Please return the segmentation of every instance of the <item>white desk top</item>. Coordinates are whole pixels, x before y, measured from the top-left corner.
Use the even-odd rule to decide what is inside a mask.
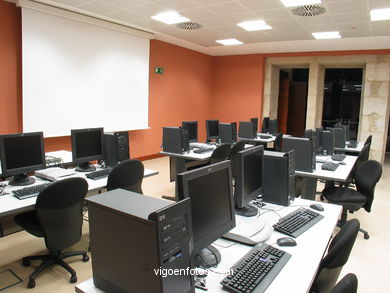
[[[311,285],[315,277],[320,262],[324,254],[341,211],[341,206],[323,203],[322,204],[325,210],[321,213],[325,217],[297,238],[297,246],[293,247],[285,247],[279,248],[291,254],[292,256],[285,266],[270,285],[266,291],[268,293],[273,292],[277,293],[284,292],[307,292]],[[235,243],[225,240],[217,240],[214,244],[222,254],[221,261],[218,267],[210,271],[206,281],[209,292],[224,292],[219,282],[225,277],[215,272],[225,272],[232,266],[246,253],[251,249],[251,247]],[[278,215],[283,216],[302,205],[307,207],[312,201],[297,198],[290,207],[284,207],[268,204],[261,211],[261,216],[252,218],[255,221],[264,221],[273,224],[279,219]],[[75,290],[79,293],[102,293],[103,291],[95,287],[91,278],[75,286]],[[281,237],[285,237],[285,235],[278,232],[273,232],[267,243],[276,246],[276,240]],[[196,292],[205,292],[201,290],[196,289]],[[273,210],[273,212],[268,211]]]
[[[321,167],[323,163],[318,161],[316,164],[316,169],[312,173],[308,172],[299,171],[295,171],[295,175],[306,177],[314,177],[320,179],[324,179],[345,182],[348,177],[357,158],[357,156],[351,156],[347,155],[343,162],[346,165],[339,165],[337,169],[333,171],[322,170]],[[331,160],[330,156],[316,156],[317,160],[336,162]]]
[[[352,148],[348,147],[348,144],[346,144],[345,148],[335,148],[335,150],[348,152],[353,153],[358,153],[363,149],[364,143],[365,142],[358,142],[357,146],[356,148]]]
[[[266,133],[257,133],[257,137],[253,139],[247,138],[239,138],[239,140],[243,140],[255,142],[270,143],[275,141],[276,136]],[[259,135],[271,135],[271,137],[269,138],[260,138]]]

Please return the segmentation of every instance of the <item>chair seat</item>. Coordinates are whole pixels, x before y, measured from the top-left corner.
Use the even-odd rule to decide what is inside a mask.
[[[322,193],[323,197],[324,197],[329,201],[336,204],[342,205],[350,210],[357,210],[365,204],[367,197],[355,190],[350,188],[330,187],[324,189]]]
[[[31,211],[15,216],[15,222],[19,225],[25,230],[29,233],[37,237],[44,237],[44,235],[35,211]]]

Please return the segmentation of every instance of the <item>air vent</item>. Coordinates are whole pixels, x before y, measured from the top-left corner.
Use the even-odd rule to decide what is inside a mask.
[[[326,10],[323,6],[317,5],[304,5],[295,8],[291,10],[292,14],[302,17],[311,17],[320,15],[326,12]]]
[[[203,26],[201,24],[190,21],[185,22],[179,23],[176,26],[181,29],[188,30],[194,30],[199,29]]]

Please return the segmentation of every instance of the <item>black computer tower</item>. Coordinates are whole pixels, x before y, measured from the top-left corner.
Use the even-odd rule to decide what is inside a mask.
[[[119,163],[130,158],[129,140],[129,136],[127,131],[122,132],[110,132],[104,134],[104,159],[106,166],[113,167]]]
[[[180,127],[163,127],[163,151],[167,152],[176,153],[181,153],[189,151],[189,140],[188,129]]]
[[[322,134],[323,142],[323,153],[328,155],[332,155],[334,152],[334,135],[332,131],[330,131],[326,130],[328,131],[323,131],[323,136]]]
[[[283,137],[282,150],[284,152],[288,152],[295,149],[295,170],[307,172],[313,172],[316,168],[316,154],[314,148],[313,140],[309,138],[305,138],[295,137],[290,136],[288,137]]]
[[[346,140],[346,129],[344,128],[338,128],[334,127],[336,128],[327,128],[328,131],[329,129],[332,133],[333,131],[334,139],[334,147],[341,148],[345,148]]]
[[[263,162],[263,174],[262,201],[285,206],[289,206],[295,195],[295,161],[294,150],[286,153],[269,151],[264,151]]]
[[[237,135],[241,138],[245,138],[252,139],[256,138],[257,134],[254,130],[253,124],[252,122],[240,121],[239,124],[239,135]]]
[[[219,135],[222,143],[233,143],[237,141],[237,126],[236,122],[232,122],[234,123],[219,123]]]
[[[262,133],[268,133],[269,131],[269,122],[270,118],[269,117],[265,117],[263,118],[262,127]]]
[[[96,287],[108,293],[129,292],[157,292],[161,293],[182,292],[194,292],[194,285],[193,278],[189,272],[193,267],[191,260],[192,248],[192,227],[190,201],[186,199],[176,203],[119,189],[87,198],[89,210],[90,242],[91,249],[93,280]],[[182,270],[180,274],[166,274],[176,269]]]

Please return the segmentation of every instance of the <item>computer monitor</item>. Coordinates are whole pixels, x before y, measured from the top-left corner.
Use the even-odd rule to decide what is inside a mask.
[[[248,205],[249,202],[257,197],[262,192],[262,182],[263,160],[264,146],[257,146],[240,151],[231,158],[232,162],[232,172],[234,180],[234,194],[236,214],[248,217],[258,215],[258,208]]]
[[[73,163],[78,165],[75,171],[84,172],[90,172],[96,170],[96,168],[88,163],[94,160],[103,160],[103,138],[104,132],[103,128],[88,128],[86,129],[75,129],[71,130],[72,155]]]
[[[198,121],[183,121],[182,124],[182,128],[186,128],[188,130],[189,140],[190,144],[192,142],[197,142],[198,140]]]
[[[329,130],[333,132],[334,136],[334,147],[339,148],[344,148],[346,143],[346,129],[344,128],[336,128],[328,127],[327,130]]]
[[[273,120],[269,120],[269,125],[268,132],[274,135],[276,135],[278,132],[278,120],[276,119],[271,119]]]
[[[231,123],[219,123],[219,137],[221,141],[221,143],[233,143],[237,141],[236,124],[235,122]]]
[[[265,117],[263,118],[262,127],[262,133],[268,133],[269,131],[269,122],[270,118],[269,117]]]
[[[193,232],[193,249],[194,261],[196,266],[201,266],[205,268],[214,266],[218,264],[220,260],[220,255],[217,249],[209,245],[235,227],[235,222],[234,203],[232,185],[231,164],[230,160],[217,163],[185,172],[177,175],[177,199],[180,200],[184,198],[191,197],[191,203],[192,224]]]
[[[242,138],[252,139],[256,138],[257,134],[257,132],[254,132],[254,130],[253,123],[251,122],[244,121],[240,121],[239,124],[239,137]]]
[[[254,118],[250,118],[250,122],[254,123],[253,124],[254,133],[257,134],[258,130],[258,118],[256,117]]]
[[[308,138],[292,137],[283,137],[282,152],[288,152],[295,149],[295,170],[299,171],[310,172],[314,172],[316,164],[315,159],[316,159],[312,141]]]
[[[219,120],[207,120],[205,121],[206,125],[206,133],[207,137],[206,139],[207,141],[211,141],[213,139],[219,139]]]
[[[27,176],[27,173],[46,168],[46,165],[43,136],[43,132],[36,132],[32,133],[24,133],[4,135],[0,135],[0,156],[1,160],[2,176],[6,177],[9,176],[13,176],[9,183],[11,185],[18,186],[29,185],[35,182],[34,178]]]

